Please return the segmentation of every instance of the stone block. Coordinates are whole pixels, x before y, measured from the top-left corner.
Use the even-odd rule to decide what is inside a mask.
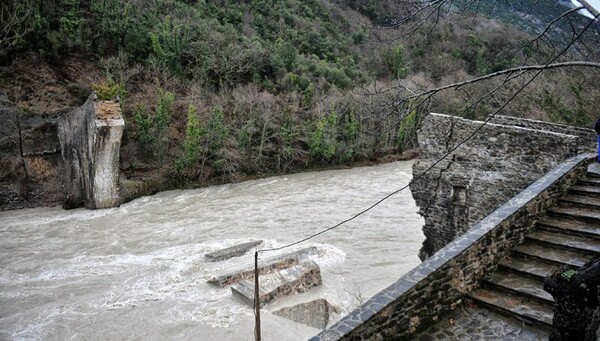
[[[210,279],[207,283],[221,288],[233,284],[240,282],[238,281],[254,279],[254,267],[250,267],[245,269],[236,271]],[[259,266],[259,274],[264,275],[290,267],[299,264],[298,258],[290,257],[269,262],[263,265]]]
[[[299,264],[301,259],[308,257],[310,255],[317,254],[317,247],[310,247],[296,251],[268,260],[264,263],[259,263],[259,274],[264,275]],[[249,267],[231,272],[211,279],[207,281],[210,284],[218,287],[222,287],[233,284],[245,279],[254,279],[254,266],[249,266]]]
[[[273,314],[286,318],[295,322],[307,325],[316,328],[321,329],[325,329],[329,321],[330,313],[336,310],[324,299],[319,299],[295,305],[290,307],[286,307],[273,312]]]
[[[205,259],[210,262],[215,262],[225,260],[243,255],[249,250],[261,244],[263,240],[257,240],[259,241],[254,241],[236,245],[223,249],[209,253],[205,254]]]
[[[315,262],[309,261],[263,276],[259,276],[259,303],[261,307],[277,298],[291,295],[309,290],[312,286],[317,286],[322,284],[322,280],[319,266]],[[252,307],[254,305],[255,293],[254,281],[242,280],[231,287],[233,295],[237,299]]]

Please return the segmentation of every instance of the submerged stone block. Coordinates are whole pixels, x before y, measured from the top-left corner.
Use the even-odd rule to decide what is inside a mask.
[[[215,277],[207,281],[207,283],[221,288],[229,285],[234,284],[242,280],[254,278],[254,267],[232,272],[221,276]],[[264,275],[283,269],[285,269],[298,264],[299,262],[297,258],[289,257],[291,258],[287,258],[273,261],[263,265],[259,266],[259,274]]]
[[[273,312],[273,314],[286,318],[295,322],[303,324],[320,329],[325,329],[329,321],[330,315],[334,310],[327,300],[323,299],[319,299],[295,305],[290,307],[286,307]]]
[[[309,261],[309,262],[298,264],[286,269],[281,270],[264,276],[259,276],[259,303],[261,307],[277,298],[291,295],[309,290],[312,286],[317,286],[322,284],[322,280],[319,266],[315,262]],[[255,293],[254,281],[243,280],[231,287],[233,295],[235,298],[252,307],[254,305]]]
[[[300,259],[305,258],[311,255],[317,254],[317,248],[313,246],[283,255],[266,261],[266,263],[259,264],[259,274],[264,275],[283,269],[288,268],[297,264],[300,263]],[[254,266],[249,267],[244,269],[234,271],[211,279],[207,281],[210,284],[218,287],[222,287],[233,284],[245,279],[254,279]]]
[[[206,260],[210,262],[215,262],[225,260],[243,255],[249,250],[257,246],[262,243],[262,239],[257,241],[254,241],[236,245],[223,249],[214,252],[208,253],[205,256]]]

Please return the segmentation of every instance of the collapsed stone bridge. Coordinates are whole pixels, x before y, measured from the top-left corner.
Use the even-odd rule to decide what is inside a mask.
[[[534,324],[547,334],[551,323],[553,298],[542,289],[544,276],[561,267],[575,269],[600,254],[600,172],[588,169],[595,159],[594,154],[585,153],[595,149],[595,133],[590,130],[502,116],[496,117],[488,124],[440,114],[429,114],[424,121],[418,136],[422,159],[414,164],[413,175],[417,176],[433,166],[431,170],[410,186],[425,221],[424,232],[427,237],[420,255],[425,261],[338,322],[310,340],[372,340],[413,338],[467,301],[472,301],[520,319],[515,324]],[[433,164],[477,129],[481,130],[441,162]],[[425,340],[435,335],[425,332]]]

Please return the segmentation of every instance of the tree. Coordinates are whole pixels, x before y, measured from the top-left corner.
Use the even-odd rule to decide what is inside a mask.
[[[428,60],[419,67],[431,78],[419,81],[409,80],[397,80],[385,87],[374,85],[363,90],[371,96],[387,96],[384,108],[388,116],[399,112],[412,113],[414,109],[421,113],[448,107],[448,102],[455,102],[454,108],[461,107],[457,115],[482,119],[502,112],[520,116],[525,111],[532,110],[532,101],[542,108],[551,86],[560,87],[561,98],[552,98],[552,106],[564,116],[576,111],[580,117],[585,110],[582,106],[582,89],[589,95],[600,95],[597,90],[600,76],[600,36],[599,11],[590,5],[590,1],[580,1],[581,5],[570,8],[560,8],[555,4],[536,1],[506,1],[501,4],[523,12],[539,11],[546,20],[544,28],[530,34],[529,38],[514,46],[493,37],[472,36],[466,40],[467,48],[472,50],[471,55],[459,50],[450,51],[436,50],[438,41],[443,41],[452,35],[460,35],[463,22],[478,23],[479,18],[501,11],[498,1],[437,0],[433,1],[403,1],[403,9],[398,17],[387,19],[381,30],[389,30],[388,36],[394,36],[383,44],[393,43],[385,60],[391,70],[397,72],[402,70],[398,63],[392,63],[402,59],[403,55],[394,52],[400,42],[415,60]],[[447,70],[452,67],[451,60],[472,64],[471,73],[466,75],[461,67],[454,77],[449,76]],[[586,119],[577,118],[570,121],[583,125],[589,124],[595,114],[590,103]],[[508,23],[518,26],[513,16],[505,18]],[[581,10],[588,10],[591,15],[581,16]],[[443,69],[443,73],[435,74],[436,69]],[[583,79],[584,84],[578,84],[579,78]],[[529,99],[520,98],[526,93]],[[504,46],[505,50],[499,49],[498,45]],[[406,118],[404,113],[399,120]]]
[[[36,24],[35,8],[36,0],[3,0],[0,6],[0,61],[4,58],[11,52],[24,44],[26,35],[33,31]]]

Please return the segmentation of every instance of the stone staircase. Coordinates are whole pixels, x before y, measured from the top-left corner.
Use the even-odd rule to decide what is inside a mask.
[[[498,269],[483,280],[480,288],[471,292],[467,295],[477,304],[514,317],[527,324],[532,324],[547,330],[552,324],[554,298],[543,290],[543,279],[555,270],[565,266],[576,270],[600,252],[600,173],[588,169],[588,174],[571,187],[567,195],[554,207],[548,210],[545,216],[540,219],[533,231],[526,236],[524,242],[513,249],[509,257],[498,264]]]

